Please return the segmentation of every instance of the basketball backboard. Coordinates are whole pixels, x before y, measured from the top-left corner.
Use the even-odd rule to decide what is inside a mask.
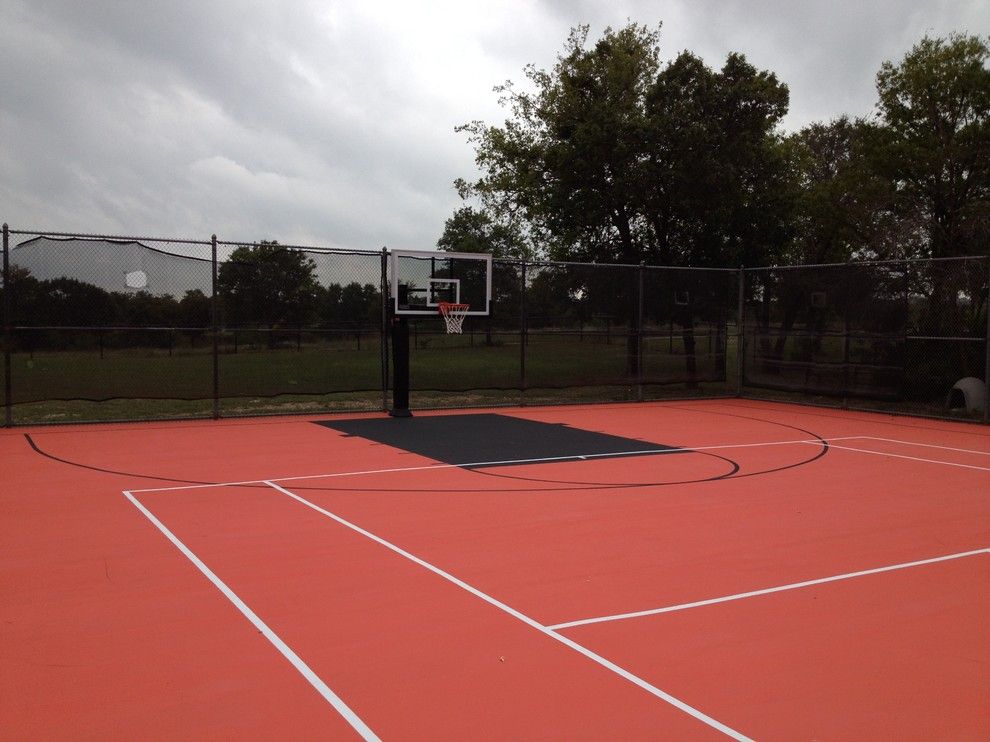
[[[431,251],[392,251],[390,255],[391,294],[395,315],[437,315],[439,302],[445,302],[469,305],[468,316],[484,316],[489,314],[491,301],[491,286],[492,258],[490,254]]]

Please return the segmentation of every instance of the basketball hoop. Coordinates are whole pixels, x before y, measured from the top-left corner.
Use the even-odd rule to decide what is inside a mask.
[[[448,334],[461,334],[464,319],[470,307],[468,304],[464,304],[445,302],[438,302],[438,309],[446,324],[446,329]]]

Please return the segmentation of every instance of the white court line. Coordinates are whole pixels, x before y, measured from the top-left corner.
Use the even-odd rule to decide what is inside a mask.
[[[864,439],[864,436],[846,436],[827,439],[795,440],[674,448],[632,450],[623,452],[580,454],[552,457],[516,459],[448,464],[436,463],[424,465],[297,476],[273,477],[263,479],[139,489],[130,490],[135,493],[147,493],[261,484],[272,482],[284,482],[381,474],[488,466],[556,462],[666,453],[687,453],[699,451],[801,444],[819,445],[823,442]]]
[[[527,616],[443,570],[406,551],[392,543],[366,530],[282,487],[269,480],[266,484],[317,512],[358,533],[424,568],[499,609],[552,639],[563,644],[652,694],[711,727],[736,740],[751,742],[749,738],[610,661]]]
[[[950,447],[938,445],[878,437],[868,436],[863,436],[863,440],[873,440],[908,445],[932,448],[943,450],[966,453],[985,456],[990,456],[990,452]]]
[[[985,467],[931,459],[871,450],[830,444],[830,448],[848,451],[908,460],[919,462],[935,464],[946,466],[990,472],[990,467]]]
[[[986,548],[927,559],[837,575],[764,589],[704,600],[647,610],[578,620],[547,626],[553,631],[584,625],[608,622],[662,614],[748,598],[802,588],[827,583],[886,572],[990,553],[990,548]]]
[[[155,525],[222,593],[275,647],[315,689],[319,694],[335,708],[338,712],[364,740],[379,742],[379,738],[316,673],[199,558],[154,515],[136,499],[130,491],[122,492],[151,523]]]

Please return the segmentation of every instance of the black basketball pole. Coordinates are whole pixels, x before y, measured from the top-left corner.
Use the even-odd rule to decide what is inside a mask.
[[[4,427],[12,427],[12,388],[11,369],[13,312],[13,289],[10,278],[9,251],[9,232],[8,223],[3,223],[2,228],[3,310],[3,340],[4,388]]]
[[[393,405],[388,414],[394,417],[412,417],[409,407],[410,369],[409,328],[408,319],[404,316],[394,316],[392,320],[391,330],[392,342],[393,368],[394,377],[393,382]]]
[[[214,233],[211,237],[211,299],[210,303],[212,347],[212,384],[213,404],[212,415],[214,420],[220,419],[220,387],[219,364],[219,321],[218,266],[217,237]]]
[[[390,291],[388,277],[388,253],[386,247],[382,247],[380,267],[381,319],[379,330],[380,338],[381,391],[381,411],[388,411],[389,363],[389,309]]]

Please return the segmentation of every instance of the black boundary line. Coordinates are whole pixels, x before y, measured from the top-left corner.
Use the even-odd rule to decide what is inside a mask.
[[[733,478],[739,478],[776,472],[798,467],[812,462],[824,456],[831,449],[828,441],[812,431],[789,424],[757,417],[727,412],[707,410],[697,410],[670,404],[671,408],[717,415],[721,415],[756,421],[787,428],[810,435],[821,443],[822,449],[814,456],[803,461],[759,472],[746,473]]]
[[[493,468],[477,468],[449,465],[444,468],[459,469],[497,478],[538,483],[568,485],[560,487],[541,487],[504,489],[500,488],[457,488],[446,490],[434,488],[388,488],[388,492],[492,492],[496,493],[577,491],[586,490],[611,490],[693,484],[731,478],[740,468],[736,461],[714,454],[686,449],[684,453],[702,453],[727,462],[732,466],[732,471],[710,477],[689,480],[622,483],[575,482],[563,480],[543,479],[495,473]],[[293,486],[293,490],[362,492],[366,491],[381,492],[383,488],[319,487]],[[559,463],[572,463],[584,459],[578,457],[559,460]],[[538,465],[544,462],[531,462],[531,464],[521,463],[517,466]],[[588,461],[603,460],[603,457],[587,458]],[[621,458],[632,458],[631,454]]]
[[[982,422],[964,419],[942,418],[933,416],[917,415],[911,413],[851,407],[844,409],[821,404],[811,404],[804,402],[779,399],[766,399],[758,397],[727,397],[711,398],[698,401],[710,401],[732,407],[743,409],[753,409],[752,405],[736,404],[732,401],[744,401],[784,405],[791,407],[801,407],[806,408],[801,414],[837,420],[852,420],[859,423],[860,419],[847,417],[847,413],[855,413],[883,418],[895,417],[897,420],[886,419],[876,420],[878,424],[917,430],[927,430],[940,433],[953,432],[990,437],[990,431],[987,431]],[[967,426],[967,429],[947,431],[943,428],[927,424],[933,422],[941,422],[953,425]],[[926,424],[913,425],[898,420],[912,419]]]
[[[212,485],[218,483],[173,478],[108,469],[81,463],[62,458],[41,449],[35,442],[30,435],[25,433],[24,437],[31,448],[40,455],[60,463],[103,473],[161,481],[185,484],[204,485]]]
[[[522,489],[479,488],[465,488],[459,487],[448,490],[440,490],[435,487],[419,488],[399,488],[389,487],[387,491],[406,493],[439,492],[468,492],[472,493],[493,492],[531,492],[570,491],[600,489],[618,489],[685,484],[709,481],[730,477],[740,468],[736,462],[716,454],[707,454],[729,462],[733,467],[732,472],[702,479],[678,481],[663,481],[643,483],[592,483],[531,479],[506,475],[497,475],[477,469],[466,468],[455,465],[445,465],[444,469],[460,469],[508,479],[516,479],[537,482],[556,483],[577,486],[554,487],[542,487]],[[200,485],[217,485],[222,483],[179,479],[114,470],[75,462],[54,455],[41,449],[28,434],[23,435],[33,450],[40,455],[63,464],[109,474],[185,484]],[[383,492],[383,487],[336,487],[295,485],[292,489],[314,492],[326,491],[357,492]],[[246,484],[233,484],[227,486],[256,488],[265,487],[264,483],[250,483]]]
[[[664,481],[632,483],[593,483],[558,480],[547,480],[516,475],[498,474],[493,471],[482,471],[478,468],[465,469],[492,477],[546,484],[561,484],[569,486],[561,487],[501,490],[484,488],[445,490],[467,492],[530,492],[599,489],[622,489],[690,484],[748,477],[773,473],[794,468],[808,464],[824,456],[830,449],[828,442],[817,434],[803,428],[771,420],[721,411],[713,411],[673,405],[665,405],[675,409],[741,418],[792,429],[811,436],[819,441],[822,447],[820,451],[806,460],[766,470],[739,474],[740,466],[736,461],[710,452],[695,451],[723,460],[731,464],[732,468],[730,472],[710,477],[672,482]],[[35,453],[58,462],[103,473],[184,484],[201,485],[214,485],[222,483],[172,478],[101,468],[64,459],[42,450],[27,433],[23,435]],[[324,487],[299,486],[295,488],[307,491],[320,491],[381,492],[383,488]],[[436,488],[388,488],[393,492],[441,492]],[[244,485],[230,485],[235,486],[260,487],[265,485],[255,483]]]
[[[477,473],[492,477],[539,483],[548,483],[572,485],[578,485],[573,487],[553,488],[562,490],[573,489],[616,489],[661,486],[682,485],[714,481],[731,478],[741,469],[740,465],[734,460],[706,451],[697,451],[690,449],[680,449],[685,453],[693,453],[706,455],[729,463],[732,468],[729,472],[704,478],[676,481],[660,481],[625,483],[579,482],[564,480],[546,479],[516,475],[496,473],[492,468],[471,468],[470,470]],[[632,455],[620,458],[634,458]],[[520,467],[528,464],[519,464]]]

